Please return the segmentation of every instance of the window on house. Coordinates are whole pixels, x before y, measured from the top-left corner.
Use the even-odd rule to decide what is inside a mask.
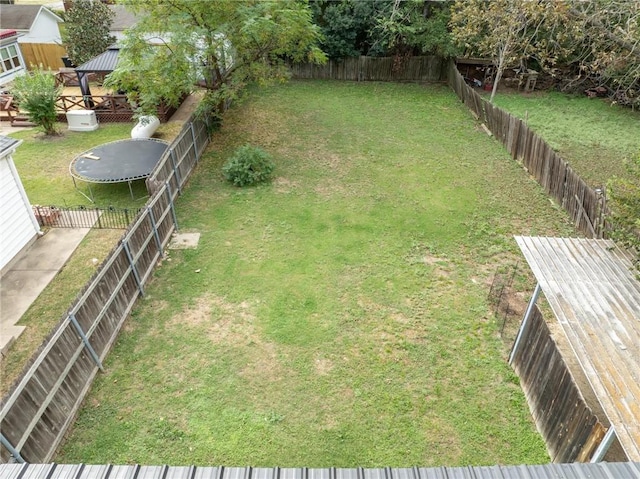
[[[0,57],[2,61],[2,73],[10,72],[17,69],[22,68],[17,48],[15,45],[7,45],[9,46],[0,47]]]

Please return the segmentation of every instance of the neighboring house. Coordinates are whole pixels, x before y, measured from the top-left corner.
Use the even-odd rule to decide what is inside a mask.
[[[40,232],[40,228],[20,179],[12,158],[13,154],[22,141],[12,138],[0,135],[0,274],[5,272],[7,268],[18,255],[36,240]]]
[[[28,68],[42,64],[44,68],[49,68],[55,70],[63,66],[61,58],[67,54],[62,46],[62,39],[58,23],[64,22],[61,18],[46,7],[41,5],[12,5],[0,4],[0,28],[15,30],[18,35],[18,40],[25,63]]]
[[[14,30],[0,30],[0,56],[2,67],[0,74],[0,86],[7,84],[16,77],[25,73],[26,69],[26,65],[19,46],[17,32]]]
[[[119,5],[108,5],[109,9],[114,12],[114,16],[110,30],[110,34],[116,38],[116,42],[118,42],[124,38],[126,30],[134,26],[139,21],[139,17],[129,10],[127,9],[125,5],[117,4]]]

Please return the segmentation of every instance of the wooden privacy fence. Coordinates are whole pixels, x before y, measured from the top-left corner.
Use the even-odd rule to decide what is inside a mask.
[[[66,49],[60,45],[55,44],[35,43],[20,43],[20,48],[26,65],[29,70],[42,65],[44,69],[50,69],[55,71],[64,66],[62,58],[66,56]]]
[[[568,212],[578,230],[591,237],[602,238],[606,232],[605,220],[607,213],[605,199],[602,191],[591,188],[545,141],[536,134],[520,119],[482,99],[479,94],[467,85],[452,61],[448,71],[448,83],[465,105],[485,124],[495,137],[503,143],[513,158],[519,160],[527,170],[539,183],[552,198]]]
[[[446,71],[446,63],[441,57],[433,56],[407,57],[370,57],[363,56],[336,60],[330,60],[324,65],[301,63],[291,64],[292,77],[299,79],[324,79],[362,81],[390,81],[431,82],[444,80]]]
[[[172,144],[154,174],[153,194],[71,307],[21,378],[0,405],[0,459],[4,462],[15,460],[21,462],[45,463],[50,461],[82,403],[98,370],[102,370],[102,362],[108,353],[137,298],[144,293],[144,286],[158,263],[177,225],[174,207],[174,200],[209,142],[207,122],[192,119]],[[168,171],[164,169],[167,162],[173,166]]]
[[[527,346],[515,349],[512,364],[519,377],[537,427],[545,440],[552,462],[587,462],[604,436],[606,430],[585,402],[551,336],[548,328],[539,309],[536,305],[522,333],[520,344]]]

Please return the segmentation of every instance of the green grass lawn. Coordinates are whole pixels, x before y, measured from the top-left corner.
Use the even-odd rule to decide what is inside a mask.
[[[36,128],[13,133],[11,137],[23,140],[23,144],[18,147],[13,157],[17,169],[28,197],[32,204],[63,206],[91,205],[91,202],[76,190],[69,172],[69,166],[72,160],[80,154],[103,143],[130,138],[132,123],[104,123],[94,132],[69,132],[64,124],[58,125],[61,135],[57,137],[46,137]],[[111,184],[91,184],[96,206],[141,207],[148,198],[144,181],[133,182],[134,200],[131,197],[127,183]],[[78,188],[88,195],[88,185],[78,180]]]
[[[36,129],[12,132],[11,136],[23,141],[13,156],[24,187],[32,204],[63,206],[91,205],[90,201],[75,190],[68,168],[70,161],[79,154],[103,143],[130,138],[131,123],[103,123],[98,130],[91,132],[69,132],[64,124],[57,125],[61,136],[47,137]],[[89,233],[67,263],[22,317],[18,324],[27,327],[26,332],[22,334],[0,358],[0,394],[6,393],[32,356],[69,308],[78,293],[96,270],[95,259],[100,263],[117,243],[125,230],[94,230]],[[132,199],[127,184],[92,185],[97,206],[112,205],[129,208],[140,208],[148,199],[144,181],[138,181],[133,184],[134,199]],[[163,124],[158,128],[154,137],[170,142],[176,137],[184,122],[176,121]],[[79,183],[79,187],[87,194],[86,184]]]
[[[486,299],[494,271],[500,265],[521,262],[512,234],[575,235],[565,217],[496,141],[477,128],[467,110],[447,87],[368,83],[296,82],[260,91],[231,110],[177,205],[180,226],[202,234],[197,250],[171,251],[130,318],[56,462],[338,467],[534,463],[549,462],[543,442],[535,430],[517,378],[505,362],[506,351]],[[222,182],[221,165],[236,147],[245,143],[261,146],[273,155],[277,165],[275,181],[268,185],[240,190]],[[530,291],[530,278],[520,273],[517,286]]]
[[[499,93],[495,98],[495,104],[503,108],[522,119],[527,118],[529,126],[538,133],[593,187],[606,185],[608,179],[614,176],[627,176],[623,160],[640,156],[640,112],[611,105],[603,99],[592,99],[553,92],[546,93],[537,92],[530,95],[514,93]]]

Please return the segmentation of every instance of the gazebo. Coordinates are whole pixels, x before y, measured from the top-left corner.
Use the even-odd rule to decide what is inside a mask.
[[[117,66],[119,55],[119,46],[111,46],[104,52],[75,68],[79,84],[83,97],[90,101],[91,93],[89,85],[89,74],[94,73],[105,75],[114,71]]]

